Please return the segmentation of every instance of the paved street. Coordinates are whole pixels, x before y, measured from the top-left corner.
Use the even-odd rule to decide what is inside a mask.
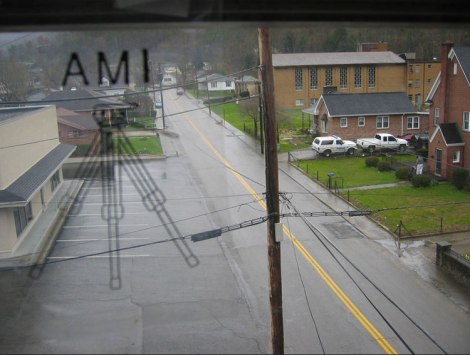
[[[48,259],[48,263],[36,279],[29,278],[26,269],[0,273],[0,315],[3,327],[0,337],[0,353],[270,353],[270,327],[266,232],[266,224],[247,225],[266,214],[263,203],[265,174],[264,158],[248,138],[205,110],[194,111],[197,101],[170,91],[165,93],[166,131],[161,137],[167,159],[130,161],[115,170],[115,180],[90,180],[85,182]],[[413,266],[412,247],[398,259],[390,236],[365,217],[322,216],[303,219],[296,217],[283,218],[285,236],[282,245],[285,349],[287,353],[440,353],[467,353],[470,349],[470,298],[457,288],[447,293],[427,280]],[[281,213],[346,211],[351,208],[280,159],[280,190],[286,198],[281,205]],[[247,226],[197,244],[180,237],[239,224]]]

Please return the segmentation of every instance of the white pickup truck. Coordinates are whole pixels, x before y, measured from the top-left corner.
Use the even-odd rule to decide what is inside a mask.
[[[373,152],[377,150],[396,150],[405,151],[408,145],[408,141],[400,138],[397,138],[390,134],[386,133],[380,133],[376,134],[375,138],[365,138],[357,139],[356,143],[359,149],[370,151],[368,152]]]

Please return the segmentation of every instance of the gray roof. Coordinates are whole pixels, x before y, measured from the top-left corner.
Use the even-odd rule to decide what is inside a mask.
[[[14,108],[10,107],[4,108],[0,108],[0,124],[16,118],[21,116],[27,113],[38,110],[44,108],[44,106],[35,106],[33,107],[16,107]]]
[[[274,67],[305,66],[336,65],[350,65],[373,64],[404,64],[406,61],[395,53],[388,51],[382,52],[342,52],[320,53],[303,53],[281,54],[273,54],[272,57]]]
[[[390,93],[376,93],[354,94],[347,94],[335,93],[322,95],[323,100],[331,117],[340,116],[380,115],[381,114],[398,114],[413,113],[417,112],[404,92],[392,92]]]
[[[470,80],[470,47],[456,47],[458,48],[454,48],[454,52],[456,53],[458,60],[468,80]]]
[[[68,158],[76,148],[74,145],[66,144],[60,144],[56,147],[4,190],[0,190],[0,204],[19,205],[25,205],[33,195],[56,170],[60,167],[64,160]]]
[[[42,100],[50,104],[54,104],[59,107],[63,107],[69,110],[78,112],[85,111],[92,111],[97,108],[102,109],[113,109],[126,108],[130,107],[129,105],[114,99],[106,97],[102,94],[92,90],[86,89],[81,89],[79,90],[68,90],[53,92]]]
[[[229,80],[231,81],[235,80],[231,77],[225,76],[221,74],[215,73],[205,76],[206,75],[200,76],[197,80],[198,82],[217,81],[225,81]]]
[[[458,144],[463,144],[464,142],[459,132],[459,131],[458,127],[456,123],[448,123],[444,124],[439,124],[439,128],[441,131],[447,145]]]
[[[71,111],[64,108],[58,107],[57,112],[58,122],[65,125],[73,127],[80,130],[99,130],[99,126],[94,118],[91,114],[87,113],[76,113]]]

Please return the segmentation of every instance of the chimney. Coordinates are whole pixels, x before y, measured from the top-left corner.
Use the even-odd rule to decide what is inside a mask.
[[[441,44],[441,84],[440,82],[441,87],[441,116],[440,121],[443,123],[447,123],[447,116],[448,108],[447,106],[448,84],[449,68],[451,71],[448,55],[454,44],[450,41],[447,41]]]

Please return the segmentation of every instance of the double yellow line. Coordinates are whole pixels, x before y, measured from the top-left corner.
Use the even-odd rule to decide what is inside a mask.
[[[334,281],[302,244],[290,231],[284,224],[283,230],[284,232],[305,258],[313,267],[324,281],[349,310],[382,348],[387,354],[399,354],[386,339],[356,306],[350,299]],[[266,210],[266,205],[264,201],[239,173],[237,173],[227,160],[221,155],[192,121],[189,117],[187,120],[204,142],[210,149],[220,160],[225,166],[231,170],[233,174],[256,200],[262,208]]]

